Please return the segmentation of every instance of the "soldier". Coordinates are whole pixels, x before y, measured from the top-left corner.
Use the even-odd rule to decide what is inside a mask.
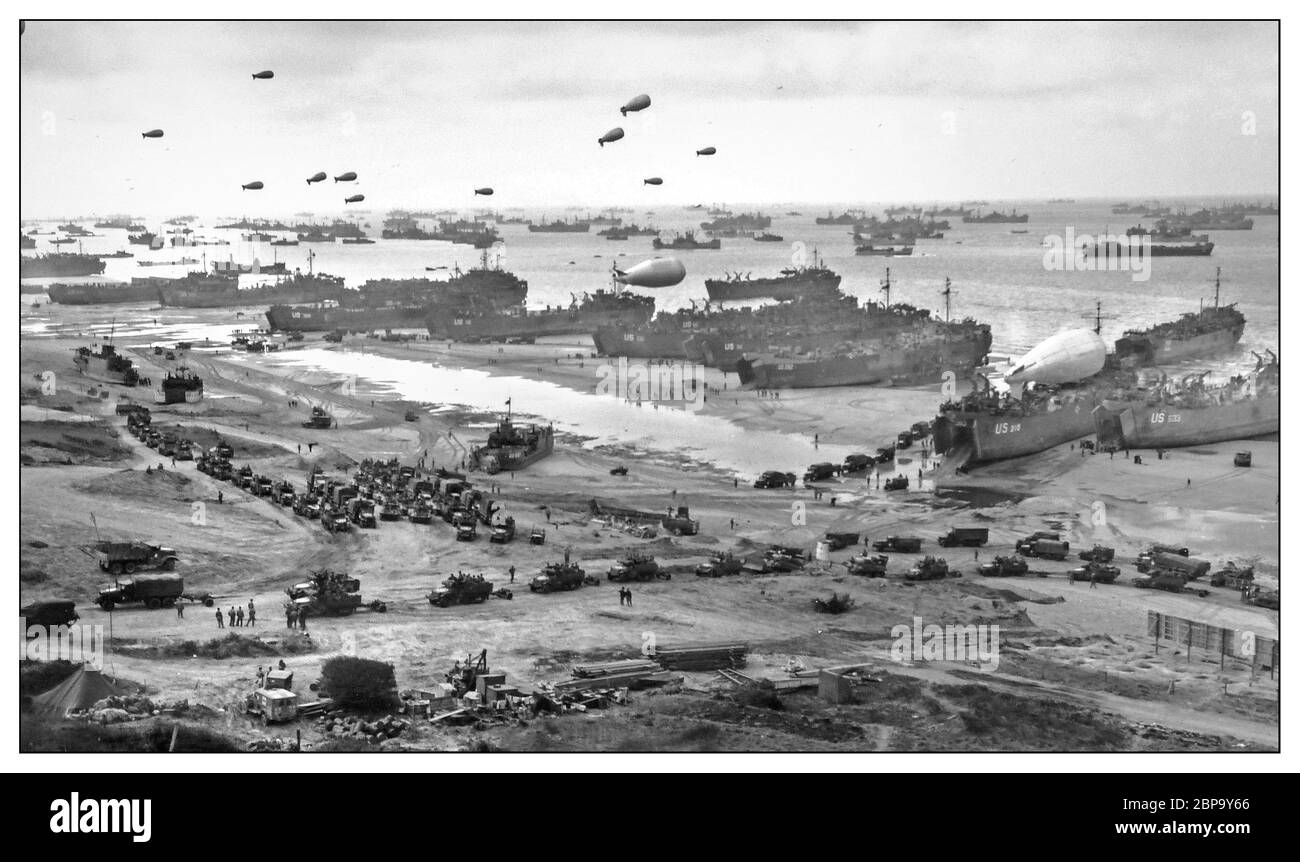
[[[236,626],[241,627],[244,625],[245,615],[243,607],[239,607],[236,612]]]
[[[252,604],[251,600],[247,616],[248,624],[250,627],[255,626],[255,609]]]
[[[626,590],[626,598],[627,606],[631,607],[632,603],[632,591],[629,586]]]
[[[292,629],[295,627],[295,615],[296,617],[295,609],[292,605],[286,606],[286,627]]]
[[[298,627],[305,632],[307,629],[307,613],[306,608],[300,608],[298,612]]]
[[[184,619],[184,606],[182,602],[177,602],[176,606],[177,612],[177,619]]]
[[[215,612],[217,624],[219,629],[224,629],[223,613],[218,607]]]
[[[511,585],[515,582],[515,578],[516,570],[512,564],[509,569],[510,581]]]
[[[233,606],[231,606],[228,612],[228,619],[230,627],[234,627],[235,623],[235,610]]]

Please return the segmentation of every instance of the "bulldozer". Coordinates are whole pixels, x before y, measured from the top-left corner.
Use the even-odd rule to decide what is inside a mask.
[[[444,580],[441,586],[434,589],[428,596],[430,604],[443,608],[456,604],[483,603],[494,593],[493,584],[480,574],[467,574],[463,572],[457,572]]]

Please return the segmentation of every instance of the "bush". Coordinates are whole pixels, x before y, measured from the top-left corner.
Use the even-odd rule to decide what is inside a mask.
[[[386,709],[394,707],[397,700],[397,688],[393,665],[375,660],[349,656],[338,656],[329,659],[323,664],[320,689],[322,694],[331,698],[339,705],[364,709]]]

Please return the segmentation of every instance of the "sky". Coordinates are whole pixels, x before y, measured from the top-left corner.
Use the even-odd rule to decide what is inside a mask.
[[[679,23],[409,22],[30,22],[20,42],[20,175],[22,216],[343,213],[345,195],[364,193],[367,208],[548,207],[753,202],[860,203],[1103,197],[1119,200],[1186,195],[1278,194],[1278,26],[1272,23],[690,22]],[[356,184],[305,184],[316,171],[359,173]],[[651,96],[651,108],[622,118],[618,107],[642,92]],[[614,126],[625,129],[625,139],[600,147],[596,139]],[[483,185],[496,189],[490,200],[472,194]],[[142,139],[142,131],[163,128],[162,139]],[[266,186],[256,193],[239,187],[256,179]],[[715,157],[695,156],[706,145],[718,148]],[[272,81],[251,78],[263,69],[276,73]]]

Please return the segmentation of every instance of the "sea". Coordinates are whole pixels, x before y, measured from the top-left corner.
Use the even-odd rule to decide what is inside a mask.
[[[819,259],[842,276],[841,289],[863,301],[886,301],[882,285],[888,278],[888,300],[930,309],[954,319],[971,318],[992,326],[994,361],[1008,362],[1059,331],[1098,325],[1107,344],[1129,331],[1164,322],[1214,303],[1217,279],[1220,303],[1236,303],[1248,322],[1237,350],[1209,361],[1195,360],[1179,371],[1211,369],[1226,375],[1255,367],[1253,352],[1278,351],[1280,340],[1280,241],[1278,216],[1255,216],[1253,230],[1208,232],[1215,246],[1211,257],[1151,257],[1146,273],[1065,266],[1050,248],[1085,235],[1119,234],[1143,219],[1110,212],[1119,198],[1068,202],[994,201],[980,210],[1030,214],[1026,224],[967,224],[952,216],[942,239],[918,240],[911,256],[857,256],[850,225],[815,225],[815,218],[853,210],[883,216],[885,204],[747,203],[719,205],[732,213],[761,213],[773,219],[767,232],[783,237],[778,243],[723,237],[720,250],[654,251],[650,235],[615,242],[597,234],[606,225],[593,224],[587,233],[531,233],[523,223],[497,226],[504,241],[489,251],[487,260],[527,280],[529,308],[567,305],[577,296],[612,286],[612,271],[657,256],[677,256],[688,272],[682,283],[663,289],[628,288],[655,297],[657,310],[675,310],[706,301],[705,279],[737,274],[763,277]],[[78,222],[100,235],[79,242],[86,253],[127,250],[136,257],[109,260],[103,277],[76,280],[124,281],[140,276],[174,276],[223,260],[267,263],[283,261],[291,268],[341,275],[350,287],[378,278],[447,278],[451,270],[482,265],[482,251],[437,241],[378,239],[386,213],[373,209],[346,214],[376,240],[374,244],[308,243],[282,248],[242,239],[246,231],[216,227],[240,216],[204,216],[191,223],[191,237],[226,241],[230,244],[158,249],[128,244],[123,229],[92,229],[93,218]],[[612,414],[604,424],[594,416],[611,408],[584,400],[597,396],[549,392],[547,414],[582,418],[581,424],[600,429],[593,441],[670,448],[675,434],[703,459],[748,473],[759,469],[748,457],[735,464],[724,419],[665,415],[647,423]],[[234,323],[214,323],[211,315],[152,309],[144,305],[99,306],[93,326],[78,322],[77,330],[128,337],[140,343],[170,344],[180,340],[223,345],[233,331],[266,325],[256,308]],[[662,206],[650,211],[617,210],[624,223],[651,224],[665,237],[692,230],[703,240],[710,207]],[[20,296],[22,337],[35,338],[67,332],[60,315],[40,293]],[[419,401],[434,397],[428,377],[372,362],[386,389]],[[457,386],[457,405],[487,410],[500,408],[498,386]],[[357,364],[327,351],[299,351],[293,362],[336,374]],[[815,450],[809,431],[780,444],[782,455],[814,460],[841,454]],[[538,221],[581,219],[602,209],[500,210]],[[1159,203],[1178,212],[1261,198],[1168,198]],[[198,266],[139,266],[140,261],[172,261],[199,258]],[[24,222],[24,229],[54,230],[60,221]],[[166,236],[162,220],[144,220],[150,230]],[[35,254],[55,250],[41,234]],[[240,282],[250,287],[267,277],[244,275]],[[24,281],[25,289],[58,279]],[[287,224],[311,219],[281,216]],[[484,211],[464,209],[463,218]]]

